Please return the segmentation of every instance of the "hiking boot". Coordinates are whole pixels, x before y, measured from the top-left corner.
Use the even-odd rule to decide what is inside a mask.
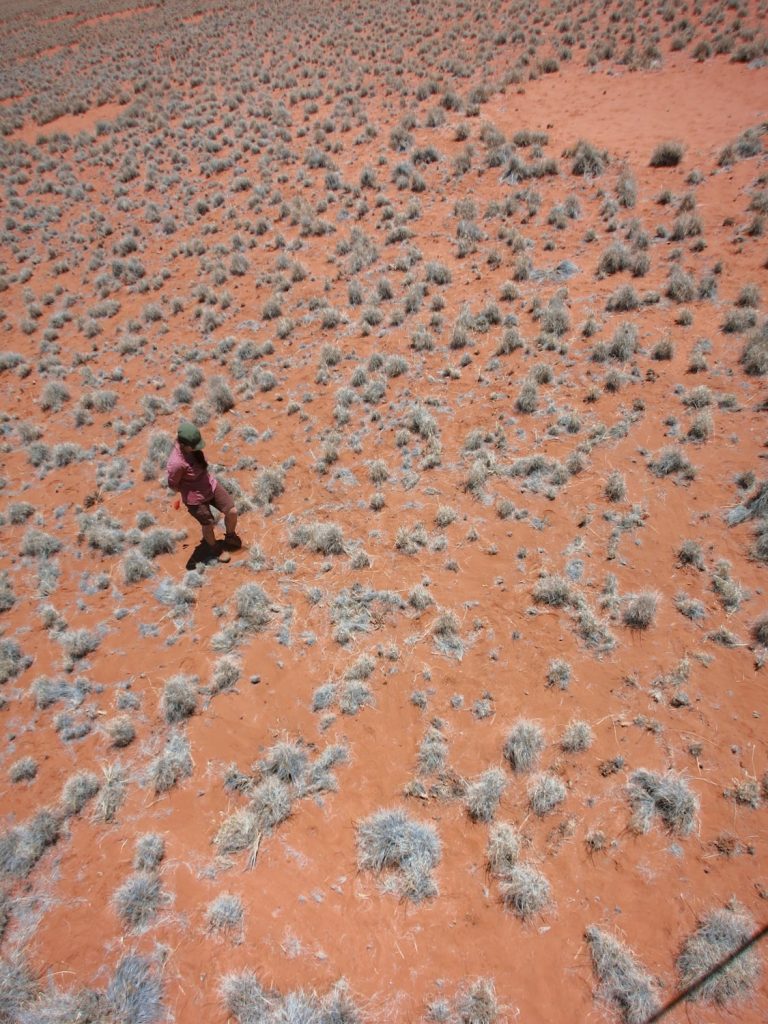
[[[242,547],[242,539],[235,533],[227,533],[224,538],[223,543],[224,548],[231,551],[238,550]]]

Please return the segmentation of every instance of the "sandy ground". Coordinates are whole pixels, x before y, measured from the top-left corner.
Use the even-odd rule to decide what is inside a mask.
[[[323,1021],[296,1008],[344,980],[366,1021],[641,1021],[683,985],[676,959],[702,918],[731,904],[747,932],[766,921],[766,699],[765,504],[754,503],[765,477],[767,75],[762,7],[640,10],[631,25],[619,8],[460,4],[304,5],[209,10],[176,1],[156,7],[85,4],[6,12],[0,118],[4,189],[1,282],[0,800],[0,1009],[11,1020]],[[200,529],[165,486],[165,460],[180,420],[200,426],[210,464],[236,498],[244,547],[226,564],[193,564]],[[440,841],[431,869],[369,871],[361,844],[372,815],[397,809]],[[624,1017],[594,975],[587,928],[620,939],[636,958],[645,1009]],[[768,997],[758,949],[725,1004],[686,1002],[667,1021],[766,1021]],[[549,887],[541,906],[521,916],[505,897],[511,878],[489,868],[489,842],[502,822],[519,838],[518,861]],[[161,992],[128,1010],[115,991],[120,963],[134,952]],[[639,820],[630,801],[641,774],[669,784],[685,806]],[[272,1008],[255,1017],[222,996],[222,982],[252,970]],[[516,771],[508,737],[520,719],[538,724],[543,742],[532,771]],[[160,887],[140,923],[120,912],[122,888],[133,876]],[[155,867],[135,868],[136,842],[149,832],[163,837],[165,855]],[[211,928],[210,905],[228,893],[243,915],[230,931]],[[239,850],[222,851],[222,828],[237,813],[256,830]],[[158,760],[171,742],[189,752],[176,781],[159,782]],[[495,1015],[461,1001],[477,978],[495,992]],[[500,789],[472,819],[473,783],[489,771]],[[255,811],[266,791],[286,802],[283,820],[265,826]],[[541,815],[530,791],[543,772],[561,797]],[[650,166],[660,143],[679,148],[673,166]],[[40,840],[41,809],[50,808],[58,835]],[[579,141],[594,161],[586,175],[573,172]],[[120,776],[125,792],[111,814],[104,803]],[[189,704],[167,695],[177,676]],[[578,750],[563,737],[580,722]]]

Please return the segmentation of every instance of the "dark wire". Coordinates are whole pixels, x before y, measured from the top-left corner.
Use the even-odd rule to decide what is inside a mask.
[[[726,967],[739,956],[762,939],[768,934],[768,924],[766,924],[743,944],[722,960],[684,990],[677,994],[673,999],[663,1006],[651,1016],[647,1018],[644,1024],[653,1024],[661,1019],[675,1007],[683,1001],[687,999],[702,987],[708,980]]]

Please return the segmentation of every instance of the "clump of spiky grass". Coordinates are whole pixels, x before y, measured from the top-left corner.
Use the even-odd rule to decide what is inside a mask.
[[[88,801],[92,799],[98,792],[100,788],[100,781],[93,773],[85,771],[71,776],[63,786],[60,802],[60,808],[65,817],[70,817],[79,814]]]
[[[150,1024],[161,1017],[161,983],[151,969],[150,960],[140,955],[131,953],[120,960],[105,993],[105,998],[111,1012],[110,1017],[124,1024]]]
[[[503,753],[514,771],[523,772],[531,771],[536,765],[545,745],[544,733],[542,728],[538,723],[523,719],[519,719],[508,734],[504,747]]]
[[[642,1024],[659,1008],[659,1001],[653,980],[629,949],[617,939],[595,926],[589,926],[584,933],[589,947],[594,973],[598,983],[597,996],[615,1009],[624,1024]]]
[[[165,840],[159,833],[147,833],[137,840],[133,864],[135,871],[152,871],[157,869],[165,856]]]
[[[235,609],[238,620],[238,625],[250,632],[260,631],[268,625],[272,617],[269,597],[257,583],[245,583],[237,589],[234,596],[235,600]]]
[[[241,972],[228,974],[221,980],[220,993],[229,1014],[233,1015],[240,1024],[265,1024],[272,1016],[274,1001],[262,987],[253,971],[247,969]]]
[[[457,994],[454,1005],[459,1024],[494,1024],[497,1018],[499,1008],[494,985],[492,979],[478,978],[464,986],[461,991]]]
[[[225,855],[240,852],[253,846],[257,838],[258,830],[256,816],[249,808],[240,808],[223,821],[213,841],[217,851],[221,855]]]
[[[283,782],[296,785],[300,783],[306,773],[309,760],[307,749],[300,743],[285,741],[277,744],[268,749],[258,764],[259,769],[266,775],[274,775]]]
[[[418,755],[418,771],[421,776],[428,776],[438,774],[446,768],[448,745],[441,731],[434,726],[430,726],[420,744]]]
[[[10,781],[14,783],[18,783],[24,781],[30,782],[36,778],[39,767],[38,763],[34,757],[28,756],[19,759],[11,765],[8,772]]]
[[[479,776],[475,781],[468,785],[465,796],[464,801],[469,817],[476,822],[490,822],[494,818],[507,782],[504,772],[498,768],[490,768]]]
[[[644,630],[650,627],[654,622],[659,600],[659,596],[656,592],[647,591],[629,597],[622,613],[622,621],[628,628],[636,630]]]
[[[124,802],[127,794],[128,777],[126,769],[118,760],[103,768],[104,779],[102,783],[100,792],[93,811],[93,816],[96,821],[110,822],[114,820],[115,815]]]
[[[557,777],[550,774],[542,773],[531,779],[528,788],[529,805],[532,811],[540,817],[550,813],[561,803],[566,799],[566,788],[563,782]]]
[[[500,881],[499,888],[501,899],[505,907],[515,913],[521,920],[526,921],[543,910],[551,902],[551,889],[548,881],[541,872],[529,865],[517,863]]]
[[[62,817],[60,811],[50,808],[42,808],[27,823],[15,827],[0,835],[0,876],[22,878],[26,878],[47,850],[57,842],[61,831]]]
[[[397,809],[381,810],[359,823],[357,830],[358,864],[361,870],[370,870],[377,874],[383,871],[394,870],[400,872],[400,888],[403,896],[417,902],[437,894],[437,887],[430,873],[441,858],[441,843],[434,826],[409,817],[403,810]]]
[[[171,725],[179,723],[194,714],[197,707],[197,677],[191,677],[179,674],[168,679],[165,684],[161,701],[161,711],[167,724]]]
[[[667,830],[674,835],[687,836],[696,828],[699,804],[698,799],[681,776],[671,771],[661,775],[640,768],[630,776],[628,794],[633,813],[631,827],[638,833],[648,833],[655,815],[659,816]]]
[[[505,822],[493,823],[489,832],[489,838],[486,852],[488,869],[494,876],[501,877],[508,875],[517,863],[520,851],[521,842],[519,834],[513,826]]]
[[[712,970],[721,962],[734,953],[750,939],[755,929],[754,921],[741,905],[732,900],[726,907],[712,911],[699,920],[696,932],[687,938],[677,959],[676,964],[682,987],[688,987]],[[758,949],[754,947],[741,953],[727,965],[714,972],[690,998],[723,1006],[748,995],[754,990],[761,968]]]
[[[206,924],[209,931],[235,937],[241,933],[243,923],[244,909],[241,898],[237,894],[222,893],[208,905],[206,913]]]
[[[116,891],[113,897],[113,903],[124,927],[137,931],[145,930],[154,920],[167,899],[161,887],[159,877],[154,874],[139,872],[130,876]]]
[[[533,591],[533,599],[538,604],[542,604],[552,607],[567,607],[576,604],[576,596],[569,582],[563,577],[556,575],[541,578],[535,585]]]
[[[17,955],[0,958],[0,1020],[11,1022],[15,1022],[21,1019],[20,1014],[39,992],[39,986],[37,980],[26,962],[21,955]]]
[[[128,715],[123,715],[115,718],[106,724],[106,730],[114,747],[121,748],[128,746],[133,740],[136,734],[135,726]]]
[[[316,553],[325,555],[338,554],[344,554],[346,549],[342,530],[338,524],[330,523],[316,523],[308,526],[302,526],[295,529],[290,535],[289,542],[292,547],[304,546]]]
[[[591,727],[587,722],[576,720],[572,720],[568,725],[561,739],[560,744],[562,750],[567,753],[581,752],[587,750],[592,744],[594,737]]]
[[[626,496],[626,484],[624,476],[617,470],[613,470],[607,478],[604,487],[604,494],[607,500],[611,502],[616,503],[624,500]]]
[[[193,765],[189,743],[185,736],[180,733],[175,733],[170,736],[162,753],[151,762],[149,770],[149,779],[157,794],[168,791],[182,779],[191,776],[193,769]]]

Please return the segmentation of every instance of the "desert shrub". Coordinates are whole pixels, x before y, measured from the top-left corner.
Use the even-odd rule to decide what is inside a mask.
[[[626,497],[626,483],[623,475],[617,470],[612,470],[605,482],[603,492],[607,500],[613,503],[623,501]]]
[[[265,467],[258,476],[254,490],[254,494],[259,503],[263,505],[269,505],[278,497],[283,494],[285,487],[285,473],[282,467]]]
[[[123,1024],[150,1024],[161,1016],[161,983],[151,970],[149,961],[143,956],[136,954],[128,954],[120,960],[105,993],[105,999],[110,1011],[109,1016]]]
[[[566,151],[564,155],[572,159],[571,171],[575,176],[596,177],[602,174],[608,162],[608,155],[605,151],[601,151],[586,140],[579,140],[572,148]]]
[[[106,730],[114,747],[121,748],[128,746],[135,739],[136,731],[134,726],[129,716],[121,715],[107,723]]]
[[[572,673],[570,665],[565,661],[561,659],[552,659],[549,663],[547,673],[547,686],[556,687],[562,690],[566,690],[570,682]]]
[[[40,408],[44,411],[49,411],[58,412],[63,407],[64,403],[70,400],[70,395],[66,387],[61,383],[57,381],[52,381],[46,385],[40,400]]]
[[[316,553],[327,555],[345,553],[345,545],[342,530],[336,523],[315,523],[314,524],[298,527],[291,532],[289,542],[292,547],[303,546]]]
[[[176,538],[174,532],[169,529],[160,527],[146,532],[143,536],[139,545],[141,553],[148,559],[153,559],[162,554],[174,553],[176,542]]]
[[[273,1001],[264,990],[251,970],[245,970],[239,973],[228,974],[222,980],[220,992],[229,1014],[233,1015],[240,1024],[263,1024],[273,1017]]]
[[[681,776],[671,771],[663,775],[641,769],[631,775],[628,787],[628,794],[633,813],[631,827],[638,833],[649,832],[654,816],[658,815],[666,828],[672,835],[689,836],[696,826],[698,811],[698,800]]]
[[[659,596],[656,592],[648,591],[629,597],[622,613],[622,622],[631,629],[644,630],[650,627],[654,622],[658,605]]]
[[[679,303],[685,303],[693,301],[696,298],[697,290],[695,282],[692,276],[688,274],[677,265],[675,265],[670,273],[665,290],[665,295],[672,300]]]
[[[437,887],[430,873],[441,858],[441,843],[434,826],[409,817],[402,809],[380,810],[358,824],[357,831],[358,864],[361,870],[370,870],[377,874],[383,871],[394,870],[400,873],[399,884],[403,897],[418,902],[437,894]]]
[[[233,409],[235,405],[235,399],[229,387],[223,378],[219,376],[215,376],[210,380],[209,387],[209,400],[214,410],[219,414],[223,414]]]
[[[752,624],[751,631],[751,635],[754,642],[759,645],[768,647],[768,615],[763,615]]]
[[[551,889],[549,883],[543,874],[531,866],[518,863],[502,878],[499,884],[499,890],[502,902],[506,908],[513,911],[521,920],[526,921],[542,911],[551,902]]]
[[[112,764],[105,766],[103,770],[104,778],[93,812],[93,820],[108,822],[114,820],[115,815],[124,802],[127,794],[128,779],[127,770],[117,761]]]
[[[750,333],[740,355],[739,360],[746,374],[753,376],[762,376],[768,373],[768,318],[762,322],[759,328]]]
[[[56,538],[40,530],[29,528],[22,539],[21,550],[22,555],[46,559],[60,551],[63,544]]]
[[[194,714],[197,706],[197,677],[190,677],[179,674],[168,679],[165,683],[160,704],[161,712],[167,724],[172,725],[180,722]]]
[[[696,932],[687,938],[677,959],[676,964],[682,988],[691,985],[748,942],[755,930],[755,923],[749,914],[735,900],[724,908],[712,911],[699,920]],[[723,1006],[750,994],[755,988],[761,968],[758,950],[753,948],[744,951],[724,967],[714,972],[690,998]]]
[[[244,912],[244,907],[241,899],[237,894],[222,893],[209,904],[206,913],[206,923],[208,930],[218,933],[233,934],[239,933],[242,927]]]
[[[66,631],[58,637],[69,661],[73,662],[83,659],[89,654],[97,650],[101,642],[100,636],[95,632],[85,629]]]
[[[502,795],[506,786],[506,777],[501,769],[491,768],[484,772],[475,781],[468,785],[465,796],[465,806],[470,818],[477,822],[491,822],[495,816]]]
[[[145,930],[154,920],[163,904],[167,901],[167,896],[163,893],[158,875],[143,873],[134,873],[116,891],[113,897],[113,905],[124,927],[139,931]]]
[[[678,165],[682,159],[684,150],[682,143],[675,141],[666,141],[657,145],[652,154],[650,160],[650,166],[655,168],[666,167],[674,167]]]
[[[79,814],[88,801],[92,799],[98,792],[100,788],[100,783],[98,779],[93,773],[85,771],[71,776],[63,787],[59,806],[64,816],[69,817]]]
[[[521,772],[531,771],[536,765],[539,757],[545,746],[544,731],[538,723],[524,719],[519,719],[511,729],[504,744],[503,752],[505,757],[514,771]]]
[[[147,833],[138,839],[134,855],[133,866],[136,871],[152,871],[158,868],[165,855],[165,839],[157,833]]]
[[[210,692],[214,694],[233,689],[240,677],[241,673],[241,667],[238,661],[229,657],[222,657],[215,663],[209,687]]]
[[[589,947],[593,968],[598,984],[597,994],[600,999],[611,1006],[618,1014],[623,1024],[643,1024],[659,1008],[659,1000],[652,977],[644,969],[629,949],[616,939],[594,925],[586,928],[585,937]]]
[[[694,540],[686,539],[681,545],[677,553],[679,564],[685,566],[691,566],[699,570],[703,571],[705,567],[703,552],[700,544]]]
[[[563,577],[557,575],[545,576],[537,582],[533,590],[533,598],[536,603],[559,608],[576,605],[576,597],[570,583]]]
[[[218,830],[213,842],[219,855],[226,855],[240,852],[253,847],[259,834],[257,818],[250,808],[241,808],[225,819]]]
[[[155,570],[151,561],[138,551],[129,551],[122,562],[122,569],[124,582],[128,585],[150,578],[154,575]]]
[[[487,862],[489,871],[498,878],[508,875],[518,861],[521,844],[521,840],[518,832],[511,824],[500,822],[491,826],[487,848]]]
[[[605,307],[607,311],[614,312],[635,310],[640,306],[641,302],[640,298],[632,285],[624,284],[608,297]]]
[[[456,1016],[458,1024],[495,1024],[499,1008],[493,982],[489,979],[479,978],[464,986],[457,995],[454,1003]]]
[[[532,413],[538,408],[538,389],[534,380],[527,380],[522,385],[515,400],[515,408],[522,413]]]
[[[36,778],[39,766],[34,757],[27,756],[19,759],[10,766],[8,773],[10,781],[14,783],[18,783],[24,781],[31,781]]]
[[[26,878],[50,846],[54,845],[59,838],[61,827],[61,814],[50,808],[42,808],[26,824],[15,827],[0,835],[0,876],[7,877]]]
[[[591,727],[587,722],[574,720],[569,723],[564,732],[560,742],[560,746],[563,751],[569,753],[581,752],[587,750],[592,744],[594,737]]]
[[[240,627],[251,632],[256,632],[265,628],[271,620],[272,616],[269,597],[257,583],[245,583],[236,590],[234,596],[235,611],[237,616],[237,622]]]
[[[193,764],[188,740],[180,733],[175,733],[170,736],[162,753],[150,763],[148,776],[156,794],[166,792],[182,779],[191,776],[193,769]]]
[[[552,812],[566,798],[566,788],[563,782],[557,777],[550,774],[543,773],[531,779],[528,788],[529,805],[532,811],[540,817]]]
[[[684,479],[692,479],[695,475],[695,469],[679,448],[674,446],[666,446],[648,462],[648,467],[654,476],[661,478],[674,474],[678,474]]]
[[[638,339],[638,328],[630,322],[623,322],[616,330],[607,349],[607,356],[620,362],[625,362],[632,358],[637,349]]]

